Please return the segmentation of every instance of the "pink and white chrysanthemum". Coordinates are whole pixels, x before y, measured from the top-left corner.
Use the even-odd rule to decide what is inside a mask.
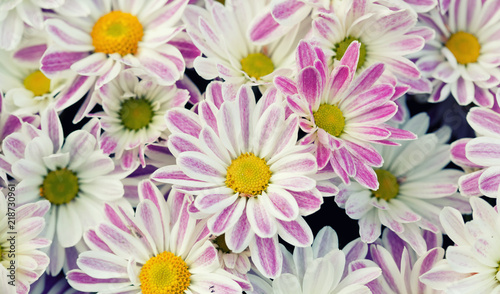
[[[104,132],[101,136],[101,143],[103,151],[107,154],[115,153],[115,159],[120,159],[121,166],[125,169],[135,168],[139,162],[145,167],[144,149],[146,145],[155,142],[161,137],[166,139],[168,134],[166,133],[167,127],[164,118],[166,111],[174,107],[184,107],[189,98],[189,91],[181,90],[174,86],[160,86],[147,76],[139,80],[131,70],[125,70],[112,81],[97,90],[97,97],[104,108],[102,112],[91,115],[100,117],[100,122]]]
[[[439,214],[443,207],[448,206],[455,207],[463,213],[470,213],[470,207],[467,200],[457,192],[457,180],[463,173],[455,169],[442,169],[450,163],[450,146],[444,143],[449,140],[450,131],[446,128],[434,133],[426,134],[429,123],[429,117],[423,113],[412,118],[401,127],[405,130],[410,131],[418,135],[418,139],[410,142],[406,142],[399,146],[375,146],[375,150],[384,157],[384,163],[380,168],[375,170],[380,186],[376,189],[370,190],[356,183],[340,186],[341,190],[335,200],[339,206],[345,208],[348,216],[358,220],[360,236],[364,242],[372,243],[381,235],[381,225],[386,226],[404,240],[420,255],[427,251],[426,245],[420,229],[428,230],[438,234],[443,232],[443,228],[439,224]]]
[[[44,22],[43,9],[52,9],[57,8],[64,4],[65,0],[14,0],[10,1],[2,1],[0,4],[0,48],[9,51],[16,49],[22,39],[26,27],[31,27],[37,30],[42,30],[44,27]]]
[[[100,130],[97,125],[89,132],[85,130],[76,130],[64,139],[62,126],[55,111],[51,109],[42,114],[41,130],[36,129],[32,126],[25,123],[21,132],[17,132],[10,135],[3,141],[3,151],[7,162],[12,163],[9,171],[19,183],[16,187],[16,193],[19,203],[27,203],[46,198],[52,205],[46,216],[47,227],[43,235],[52,241],[49,253],[51,261],[48,272],[55,276],[60,271],[65,262],[65,248],[73,247],[79,242],[85,229],[96,224],[103,216],[102,210],[105,202],[118,201],[127,201],[122,198],[124,191],[121,181],[128,173],[116,168],[112,159],[105,155],[99,147],[96,137]],[[89,211],[93,213],[89,218]]]
[[[135,212],[107,205],[105,209],[107,220],[85,233],[85,239],[91,250],[80,254],[77,263],[80,269],[68,272],[67,278],[72,287],[81,291],[105,293],[109,292],[154,294],[185,293],[201,294],[208,293],[241,293],[241,288],[220,266],[216,248],[208,238],[208,231],[203,229],[194,218],[190,218],[188,210],[190,197],[175,197],[171,194],[166,203],[163,195],[150,180],[145,180],[138,185],[140,200]]]
[[[383,163],[383,158],[369,143],[375,143],[393,145],[398,145],[389,140],[415,139],[415,135],[408,131],[395,128],[385,124],[396,114],[398,107],[394,102],[407,88],[394,88],[391,84],[377,83],[384,70],[384,64],[373,64],[355,78],[356,67],[358,62],[360,43],[353,41],[347,49],[343,57],[333,71],[329,70],[327,59],[320,47],[314,47],[308,43],[301,42],[297,51],[297,64],[299,68],[298,78],[294,81],[286,77],[279,76],[275,78],[274,82],[277,87],[285,96],[290,109],[301,117],[300,122],[301,129],[308,134],[301,140],[301,144],[317,146],[315,154],[319,170],[330,164],[345,184],[350,182],[350,176],[364,186],[373,189],[378,189],[377,177],[372,167],[380,167]]]
[[[38,237],[46,225],[44,217],[50,207],[49,201],[40,201],[15,207],[13,204],[17,203],[15,186],[13,185],[5,188],[0,193],[0,239],[0,292],[6,294],[26,294],[30,293],[30,285],[34,282],[43,274],[49,263],[49,259],[47,255],[38,249],[50,246],[50,240]]]
[[[90,14],[84,17],[74,17],[67,15],[55,15],[46,21],[46,29],[53,43],[47,50],[42,59],[41,71],[48,77],[69,70],[79,75],[78,91],[84,94],[95,85],[97,89],[114,78],[126,67],[131,67],[138,73],[149,75],[161,85],[171,85],[182,78],[186,66],[192,66],[192,60],[200,53],[182,32],[183,26],[178,23],[189,0],[176,0],[172,1],[162,0],[151,0],[134,2],[128,1],[115,1],[100,0],[85,2]]]
[[[306,294],[312,293],[323,294],[371,293],[372,292],[364,285],[380,277],[381,271],[378,267],[359,268],[357,264],[366,260],[361,260],[360,255],[366,255],[367,250],[366,246],[353,241],[342,250],[338,249],[338,238],[336,232],[330,227],[324,227],[316,236],[312,246],[303,248],[295,248],[292,255],[284,246],[280,246],[284,261],[282,274],[272,281],[256,274],[248,274],[255,290],[247,292],[253,294],[277,294],[281,293]]]
[[[316,160],[310,152],[310,146],[296,145],[298,133],[298,116],[292,115],[285,119],[285,108],[275,88],[268,89],[257,104],[251,88],[243,85],[234,100],[222,102],[219,110],[209,99],[200,103],[197,115],[185,109],[177,109],[167,112],[167,125],[172,133],[168,141],[168,147],[177,159],[177,165],[160,168],[152,176],[153,180],[173,184],[175,189],[196,195],[192,210],[208,220],[207,225],[213,235],[225,234],[225,240],[229,250],[239,253],[249,247],[253,262],[262,273],[269,277],[277,277],[281,270],[282,259],[278,246],[278,235],[287,242],[297,246],[309,246],[313,239],[311,229],[302,217],[317,211],[323,202],[323,195],[333,195],[339,190],[331,184],[323,184],[315,179],[317,169]]]
[[[471,109],[467,115],[467,120],[469,124],[477,133],[478,137],[473,139],[469,138],[459,140],[453,143],[451,153],[453,162],[462,167],[469,173],[460,177],[458,184],[461,194],[467,196],[479,196],[483,195],[495,198],[500,198],[500,114],[489,109],[477,107]]]
[[[420,281],[429,287],[449,293],[473,294],[478,293],[500,293],[500,275],[499,270],[500,254],[498,250],[500,246],[500,232],[499,228],[500,218],[498,211],[484,200],[478,197],[471,197],[470,202],[473,211],[472,220],[465,223],[460,212],[450,207],[444,208],[439,217],[446,233],[455,244],[455,246],[449,246],[446,251],[446,258],[437,264],[429,271],[420,277]]]
[[[411,56],[424,76],[433,79],[433,90],[428,102],[441,102],[451,94],[460,105],[467,105],[472,102],[480,106],[492,108],[495,98],[495,93],[489,90],[498,85],[500,81],[500,71],[498,67],[500,63],[500,45],[497,41],[500,33],[500,1],[480,1],[452,0],[449,4],[449,10],[445,13],[437,7],[428,13],[419,15],[419,23],[426,27],[432,28],[435,32],[435,37],[427,42],[423,50]]]
[[[426,241],[427,249],[423,255],[419,256],[408,246],[406,242],[399,238],[397,234],[389,230],[385,230],[381,240],[370,245],[369,257],[370,261],[360,262],[358,264],[359,268],[375,266],[382,268],[382,275],[375,280],[366,285],[374,294],[413,294],[424,293],[435,294],[442,293],[442,291],[434,290],[430,287],[420,282],[419,277],[427,272],[435,265],[443,259],[444,255],[444,250],[442,247],[442,235],[433,233],[429,231],[423,231],[423,237]]]
[[[188,6],[184,19],[187,27],[187,31],[194,43],[202,52],[204,56],[197,57],[194,63],[194,67],[199,75],[208,80],[219,77],[230,83],[237,85],[248,84],[271,84],[273,77],[279,74],[288,76],[293,73],[294,65],[294,53],[299,40],[305,37],[310,28],[310,24],[297,25],[286,29],[287,34],[272,42],[263,44],[257,44],[251,41],[249,35],[265,33],[266,28],[275,24],[272,17],[267,18],[269,22],[265,24],[256,32],[248,32],[250,23],[254,21],[257,14],[270,9],[269,0],[256,0],[252,1],[240,0],[227,1],[225,5],[213,0],[207,0],[205,9],[192,5]]]

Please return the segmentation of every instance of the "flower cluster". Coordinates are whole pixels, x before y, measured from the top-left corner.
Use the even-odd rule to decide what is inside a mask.
[[[125,293],[129,294],[334,293],[500,293],[500,219],[496,205],[500,191],[500,0],[92,0],[8,0],[0,2],[0,293]]]

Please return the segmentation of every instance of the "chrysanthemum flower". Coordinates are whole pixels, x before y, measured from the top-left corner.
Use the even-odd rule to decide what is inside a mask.
[[[412,58],[416,58],[416,64],[424,76],[435,79],[433,91],[428,102],[441,102],[451,94],[460,105],[467,105],[472,102],[478,105],[491,108],[494,100],[494,94],[487,90],[498,85],[500,81],[500,72],[498,68],[500,61],[498,54],[500,46],[497,41],[500,30],[500,5],[498,1],[478,1],[452,0],[449,4],[449,10],[445,13],[437,7],[428,13],[419,15],[419,22],[424,26],[431,27],[435,32],[436,36],[427,42],[424,48],[416,54],[412,54]]]
[[[188,211],[189,197],[178,198],[170,195],[167,203],[155,185],[147,180],[141,182],[138,188],[141,201],[136,210],[135,215],[130,211],[106,205],[107,222],[103,222],[85,234],[85,239],[91,250],[80,254],[77,263],[80,269],[68,272],[67,278],[71,286],[81,291],[104,293],[109,292],[156,294],[183,293],[203,294],[208,293],[241,293],[241,289],[220,266],[216,249],[206,234],[200,233],[201,227],[196,225],[196,220],[190,217]]]
[[[57,8],[64,4],[64,0],[14,0],[12,1],[2,1],[0,4],[0,48],[7,50],[14,50],[19,44],[22,38],[26,26],[35,28],[37,30],[42,30],[44,25],[44,19],[42,9],[52,9]]]
[[[310,28],[310,24],[298,25],[290,28],[286,28],[287,34],[279,39],[267,44],[255,44],[249,39],[247,30],[257,14],[270,9],[269,0],[241,1],[228,1],[225,6],[215,1],[206,0],[206,10],[200,7],[192,5],[188,6],[184,18],[187,27],[187,31],[194,43],[202,52],[205,56],[197,58],[194,63],[194,67],[199,75],[208,80],[219,77],[230,83],[238,85],[245,84],[270,84],[275,75],[291,75],[294,67],[294,53],[299,40],[304,37]],[[262,26],[272,26],[275,22],[271,16],[269,22]]]
[[[463,167],[470,173],[460,177],[459,182],[460,192],[466,196],[479,196],[484,195],[489,197],[500,198],[500,114],[489,109],[476,107],[471,109],[467,115],[467,120],[470,125],[478,134],[478,138],[472,139],[462,139],[457,141],[452,144],[452,159],[454,163]]]
[[[53,275],[57,274],[63,266],[65,253],[63,248],[75,246],[81,239],[83,232],[87,227],[95,225],[103,216],[101,212],[105,202],[123,200],[123,186],[120,180],[125,177],[128,173],[116,171],[112,159],[105,155],[99,147],[96,138],[90,133],[84,130],[79,130],[72,133],[65,139],[60,121],[55,111],[51,109],[42,114],[42,124],[41,131],[31,128],[25,133],[18,132],[10,135],[3,141],[3,151],[8,162],[12,162],[12,174],[19,183],[16,188],[16,193],[19,203],[26,203],[41,199],[46,199],[52,204],[49,212],[46,216],[47,228],[44,233],[44,237],[52,240],[50,251],[51,264],[48,271]],[[92,211],[92,217],[89,217],[89,211]]]
[[[440,215],[440,219],[446,233],[455,244],[455,246],[449,246],[446,251],[446,258],[421,277],[420,281],[435,289],[450,293],[472,294],[477,293],[500,293],[500,277],[499,268],[500,254],[498,250],[500,246],[500,232],[499,228],[500,218],[497,210],[490,205],[484,200],[478,197],[471,197],[470,202],[473,211],[472,220],[464,224],[463,218],[459,211],[449,207],[444,208]]]
[[[471,212],[466,198],[457,193],[457,180],[463,173],[454,169],[442,169],[450,163],[450,146],[444,143],[449,139],[450,131],[446,128],[431,134],[425,134],[429,124],[429,117],[423,113],[409,120],[402,128],[418,135],[418,140],[405,143],[398,147],[392,146],[375,146],[376,150],[383,156],[384,162],[380,168],[375,170],[379,184],[378,189],[370,190],[356,183],[341,187],[341,191],[336,197],[336,201],[339,206],[345,208],[347,213],[351,218],[359,220],[360,234],[362,240],[369,243],[373,242],[381,235],[381,225],[388,227],[404,240],[420,255],[428,250],[419,228],[438,233],[443,231],[439,223],[439,214],[443,207],[450,206],[457,208],[463,213]]]
[[[343,251],[338,249],[338,239],[335,231],[330,227],[325,227],[319,231],[311,247],[299,248],[294,248],[293,257],[282,244],[280,247],[284,260],[284,264],[282,274],[272,281],[254,274],[249,274],[254,290],[247,293],[257,294],[266,293],[266,294],[279,293],[307,294],[311,293],[324,294],[370,293],[369,289],[364,285],[380,276],[381,271],[378,267],[360,268],[353,265],[363,261],[359,259],[359,255],[364,253],[366,256],[366,247],[354,246],[355,242],[348,244]]]
[[[427,272],[435,265],[443,259],[444,255],[444,250],[442,247],[442,233],[434,234],[429,231],[424,231],[424,238],[428,249],[423,255],[419,256],[412,249],[408,247],[406,242],[401,239],[393,232],[389,230],[385,230],[381,241],[370,245],[369,257],[371,261],[359,261],[356,265],[360,268],[376,266],[382,268],[382,275],[377,279],[366,284],[373,294],[415,294],[422,293],[437,294],[443,292],[435,290],[419,281],[419,277]]]
[[[25,294],[30,293],[30,285],[38,279],[46,269],[49,262],[47,255],[39,250],[50,245],[50,241],[44,238],[38,238],[45,225],[44,216],[50,207],[49,201],[40,201],[15,207],[10,204],[17,202],[17,200],[7,202],[7,198],[17,198],[16,191],[12,185],[7,189],[3,189],[0,194],[0,292],[4,294]]]
[[[131,70],[126,70],[115,79],[98,90],[97,97],[102,105],[104,111],[93,115],[100,117],[101,125],[105,132],[101,136],[102,148],[106,154],[114,153],[116,158],[121,160],[121,166],[126,169],[136,167],[138,162],[145,166],[144,149],[146,145],[152,143],[162,137],[166,138],[168,134],[165,133],[167,128],[164,117],[167,110],[174,107],[184,107],[189,98],[189,92],[185,90],[180,90],[175,86],[160,86],[151,79],[145,76],[140,82]]]
[[[354,78],[360,52],[360,43],[354,41],[347,49],[338,66],[332,71],[328,70],[327,60],[321,49],[301,41],[297,51],[297,62],[299,69],[297,81],[293,81],[286,77],[276,77],[274,83],[286,97],[290,109],[301,117],[300,124],[301,129],[308,134],[300,141],[305,145],[313,144],[317,147],[315,153],[319,170],[330,164],[345,183],[350,183],[350,176],[361,184],[372,189],[378,189],[378,184],[376,175],[372,168],[381,166],[384,158],[368,143],[377,143],[395,145],[389,140],[396,139],[415,139],[414,135],[410,132],[391,127],[384,123],[392,118],[397,111],[397,106],[392,100],[396,99],[407,89],[395,88],[389,84],[375,84],[383,73],[384,69],[384,64],[374,64]]]
[[[182,32],[183,27],[178,24],[188,0],[176,0],[172,1],[162,0],[152,0],[135,2],[125,1],[112,1],[99,0],[85,2],[90,14],[85,17],[73,17],[62,15],[57,15],[46,21],[46,28],[53,42],[43,57],[41,69],[44,74],[50,77],[65,70],[69,70],[78,73],[81,77],[79,86],[84,93],[94,85],[98,88],[116,77],[125,66],[134,68],[136,72],[149,75],[161,85],[172,85],[183,76],[185,66],[190,65],[192,61],[199,53]]]
[[[296,146],[298,131],[298,117],[292,114],[285,120],[285,109],[276,89],[269,89],[257,104],[250,86],[242,86],[235,100],[222,102],[219,110],[209,99],[199,105],[199,116],[185,109],[170,110],[167,114],[167,124],[172,134],[169,138],[168,147],[177,159],[177,165],[160,168],[151,177],[161,182],[173,184],[177,190],[197,195],[193,206],[208,218],[208,227],[213,235],[225,234],[225,240],[229,250],[239,253],[249,246],[253,262],[262,273],[270,277],[277,277],[281,269],[281,255],[278,248],[278,235],[288,242],[296,246],[309,246],[313,240],[311,230],[302,216],[310,214],[318,210],[323,201],[322,191],[327,195],[335,194],[338,190],[330,185],[319,185],[314,178],[317,170],[316,161],[310,150],[310,146]]]

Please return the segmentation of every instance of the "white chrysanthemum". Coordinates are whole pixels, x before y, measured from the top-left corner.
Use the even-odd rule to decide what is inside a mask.
[[[19,203],[25,203],[44,198],[50,201],[52,205],[47,217],[47,226],[43,236],[53,240],[50,251],[51,264],[48,271],[54,275],[60,271],[64,262],[64,248],[75,246],[81,239],[84,229],[97,223],[102,217],[103,203],[122,199],[124,191],[120,180],[127,174],[117,171],[111,158],[103,154],[97,143],[96,138],[90,133],[84,130],[79,130],[72,133],[64,140],[62,127],[56,112],[52,109],[42,114],[42,126],[41,131],[31,128],[31,138],[22,133],[13,133],[3,141],[3,150],[8,161],[12,163],[12,174],[19,183],[17,187],[17,195]],[[91,218],[88,212],[92,212]]]
[[[182,194],[170,194],[166,203],[164,197],[151,181],[145,179],[138,186],[141,201],[137,207],[135,215],[131,209],[117,208],[106,205],[107,222],[102,222],[93,229],[86,232],[85,239],[91,250],[80,254],[77,263],[80,269],[68,272],[67,278],[71,286],[81,291],[104,293],[155,294],[187,293],[192,294],[218,293],[231,294],[241,293],[241,289],[228,273],[221,269],[216,249],[208,238],[208,231],[203,229],[204,225],[189,216],[188,206],[193,197],[186,197]]]
[[[269,84],[276,75],[290,75],[294,66],[294,53],[300,39],[304,38],[310,27],[310,23],[286,28],[287,35],[267,44],[258,44],[251,41],[252,35],[265,34],[267,27],[276,24],[271,16],[267,16],[267,22],[253,32],[248,31],[252,22],[257,21],[256,17],[263,11],[270,11],[270,0],[238,1],[240,0],[227,1],[225,5],[211,0],[206,0],[206,9],[192,5],[188,6],[184,18],[188,33],[192,38],[194,43],[202,52],[205,56],[197,58],[194,63],[194,67],[199,75],[208,80],[219,77],[230,83],[239,85],[244,84]]]
[[[101,125],[105,132],[102,134],[101,141],[105,154],[114,153],[116,158],[120,158],[122,167],[129,169],[136,166],[135,162],[141,161],[142,165],[145,166],[144,151],[146,145],[152,143],[161,137],[167,138],[167,127],[164,117],[166,111],[174,107],[184,107],[189,98],[189,91],[181,90],[174,86],[160,86],[146,76],[140,81],[130,70],[126,70],[111,82],[105,85],[97,91],[97,96],[101,101],[104,111],[95,115],[100,117]]]
[[[16,202],[17,192],[14,186],[9,186],[9,188],[0,192],[0,290],[1,294],[25,294],[30,293],[30,285],[38,279],[45,270],[49,263],[49,259],[46,254],[38,250],[50,245],[50,241],[46,239],[38,237],[44,228],[45,224],[44,216],[50,207],[49,201],[40,201],[16,207],[10,205]]]
[[[439,0],[441,7],[445,2],[449,4],[449,9],[446,13],[440,8],[436,8],[428,13],[419,15],[419,23],[435,30],[435,37],[427,42],[423,50],[410,56],[416,59],[416,64],[424,76],[434,79],[434,88],[428,102],[440,102],[446,99],[451,94],[460,105],[467,105],[472,102],[481,106],[490,108],[494,105],[495,96],[490,89],[498,85],[500,81],[500,71],[498,67],[500,65],[498,35],[500,31],[500,3],[496,1]]]
[[[450,134],[449,129],[444,128],[435,133],[425,134],[429,124],[429,117],[423,113],[412,118],[402,128],[411,131],[418,135],[419,139],[409,142],[403,142],[401,146],[375,146],[384,159],[383,166],[376,170],[380,188],[376,191],[367,189],[356,183],[341,188],[341,192],[336,197],[336,201],[346,212],[351,218],[359,220],[360,234],[362,240],[369,243],[373,242],[381,235],[381,224],[395,232],[404,240],[419,254],[423,254],[427,249],[419,228],[429,230],[435,233],[443,232],[438,220],[441,209],[446,206],[456,207],[464,213],[471,211],[466,198],[457,193],[458,179],[463,173],[454,169],[443,169],[450,161],[450,146],[446,143]]]
[[[283,293],[296,294],[343,294],[354,293],[365,294],[372,292],[364,285],[380,276],[382,270],[375,266],[363,268],[358,268],[356,264],[363,261],[359,256],[367,253],[366,244],[361,244],[355,240],[349,244],[342,250],[338,250],[338,238],[335,231],[330,227],[324,227],[317,235],[311,247],[295,248],[292,256],[282,244],[280,247],[284,260],[283,270],[280,276],[272,281],[259,275],[249,274],[254,290],[247,293],[256,294],[279,294]]]

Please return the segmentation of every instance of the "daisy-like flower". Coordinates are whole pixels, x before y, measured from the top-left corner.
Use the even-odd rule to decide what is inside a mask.
[[[166,127],[164,116],[167,110],[174,107],[184,107],[189,98],[189,91],[181,90],[174,86],[160,86],[151,79],[145,76],[140,82],[131,70],[125,70],[116,79],[100,88],[97,92],[97,97],[101,102],[104,111],[93,115],[100,117],[101,125],[105,132],[101,136],[102,148],[106,154],[114,153],[116,158],[121,159],[121,166],[126,169],[136,167],[139,160],[144,168],[145,164],[144,149],[146,145],[157,141],[159,137],[167,138]]]
[[[175,197],[171,194],[166,203],[164,197],[152,182],[145,180],[140,183],[138,187],[141,201],[135,212],[119,209],[106,205],[107,222],[103,222],[85,234],[85,239],[91,250],[80,254],[77,263],[80,269],[68,272],[67,278],[72,287],[81,291],[104,293],[112,292],[154,294],[185,293],[228,293],[241,293],[241,289],[220,266],[216,249],[206,234],[201,233],[203,226],[197,226],[195,219],[190,217],[188,211],[189,197]]]
[[[16,203],[17,192],[14,185],[9,185],[7,190],[4,188],[0,193],[0,289],[1,293],[10,294],[25,294],[30,293],[30,285],[40,277],[47,267],[49,263],[49,259],[46,254],[39,250],[50,245],[50,241],[44,238],[38,238],[44,228],[45,224],[44,216],[50,207],[49,201],[40,201],[16,207],[12,205]]]
[[[420,281],[437,290],[442,290],[446,293],[459,293],[463,294],[484,293],[500,293],[500,275],[499,271],[500,257],[498,250],[500,243],[500,231],[498,227],[500,217],[496,209],[479,197],[471,197],[470,202],[473,211],[472,220],[464,224],[463,218],[459,211],[449,207],[444,208],[440,215],[440,219],[446,233],[455,244],[455,246],[449,246],[446,251],[446,258],[433,267],[430,271],[421,276]]]
[[[424,113],[414,117],[404,124],[403,129],[410,131],[418,135],[418,140],[406,142],[400,146],[375,146],[376,150],[383,156],[384,162],[380,168],[375,170],[379,183],[378,189],[368,189],[356,183],[340,187],[341,191],[336,197],[336,201],[339,206],[346,209],[346,213],[353,219],[359,220],[360,234],[362,241],[370,243],[374,242],[381,234],[381,225],[386,226],[404,240],[420,255],[427,251],[425,241],[420,232],[420,228],[440,234],[443,230],[439,223],[439,214],[443,207],[448,206],[455,207],[463,213],[471,212],[466,198],[457,193],[457,179],[464,173],[454,169],[442,169],[450,163],[450,146],[444,143],[449,139],[450,131],[446,127],[435,133],[425,134],[429,124],[429,117]]]
[[[219,110],[210,100],[203,101],[198,108],[199,116],[185,109],[170,110],[167,114],[167,125],[172,133],[168,141],[168,147],[177,159],[177,165],[160,168],[152,176],[153,180],[173,184],[175,189],[196,195],[193,211],[197,211],[208,219],[207,225],[212,234],[217,235],[225,234],[225,241],[230,250],[237,253],[241,252],[249,246],[253,262],[262,273],[269,277],[276,277],[280,272],[282,259],[278,247],[278,235],[286,241],[296,246],[309,246],[313,239],[311,230],[302,216],[310,214],[318,210],[323,201],[322,191],[325,195],[334,195],[338,190],[331,184],[324,186],[314,179],[317,169],[315,157],[310,153],[310,146],[302,146],[296,145],[298,133],[298,117],[292,114],[285,120],[285,108],[275,88],[268,89],[257,104],[250,86],[242,86],[235,100],[222,102]]]
[[[495,99],[494,94],[487,90],[498,85],[500,81],[500,72],[498,68],[500,61],[498,54],[500,46],[497,41],[500,30],[500,1],[472,1],[458,0],[446,1],[439,2],[450,2],[449,10],[445,13],[437,7],[428,13],[419,15],[419,22],[424,26],[432,28],[435,32],[435,38],[429,40],[421,51],[410,56],[416,60],[416,64],[424,76],[434,79],[433,90],[428,102],[441,102],[451,94],[460,105],[467,105],[472,102],[481,106],[491,108]]]
[[[462,195],[469,196],[479,196],[483,195],[495,198],[500,198],[500,155],[498,151],[500,148],[500,114],[489,109],[476,107],[471,109],[467,115],[467,121],[472,128],[476,131],[479,137],[472,139],[468,138],[459,140],[453,143],[451,152],[453,162],[461,166],[469,173],[459,178],[459,188]]]
[[[354,79],[361,44],[354,40],[349,46],[340,62],[333,71],[328,70],[327,60],[320,48],[314,47],[306,42],[301,42],[297,50],[297,63],[299,67],[299,73],[296,81],[280,76],[275,78],[274,83],[286,97],[290,109],[301,117],[300,128],[308,134],[300,140],[303,145],[316,145],[316,157],[318,168],[322,169],[329,164],[345,183],[349,184],[351,176],[361,184],[372,189],[378,189],[377,176],[371,167],[380,167],[383,163],[383,159],[380,155],[369,143],[377,143],[395,145],[389,140],[396,139],[414,139],[415,135],[410,132],[391,127],[384,123],[394,116],[398,108],[392,100],[397,99],[407,88],[395,88],[390,84],[376,84],[384,70],[384,64],[373,64]]]
[[[104,202],[123,200],[123,186],[120,180],[125,177],[127,173],[116,170],[112,159],[105,155],[99,147],[96,138],[90,133],[84,130],[79,130],[72,133],[65,139],[60,121],[55,111],[51,109],[42,114],[41,131],[33,128],[29,128],[29,135],[19,132],[10,135],[3,141],[3,151],[8,162],[12,162],[12,174],[19,183],[16,188],[16,193],[19,203],[25,203],[32,202],[38,199],[46,199],[52,204],[49,212],[46,216],[47,224],[43,236],[52,240],[50,251],[51,264],[48,271],[55,276],[61,269],[65,260],[64,248],[74,247],[81,239],[83,232],[87,227],[95,225],[104,216],[101,211],[104,206]],[[92,218],[87,214],[92,210]]]
[[[0,48],[6,50],[14,50],[19,44],[23,36],[25,26],[32,27],[38,30],[42,30],[44,25],[43,23],[44,19],[42,9],[52,9],[60,7],[64,2],[66,0],[13,0],[9,1],[2,1],[0,4]]]
[[[249,39],[248,34],[257,34],[261,32],[247,32],[250,24],[259,13],[270,9],[269,0],[257,0],[253,1],[237,0],[228,1],[225,6],[212,0],[206,0],[206,10],[198,6],[190,5],[186,10],[184,21],[187,26],[187,31],[194,43],[202,52],[205,56],[197,58],[194,63],[194,67],[199,75],[208,80],[219,77],[230,83],[238,85],[245,84],[270,84],[275,75],[291,75],[294,67],[294,53],[298,43],[310,29],[310,24],[297,25],[286,29],[287,34],[271,43],[261,44],[255,44]],[[270,15],[262,28],[276,24]]]
[[[359,255],[366,255],[367,250],[366,245],[362,245],[354,241],[349,244],[342,250],[338,250],[338,239],[335,231],[330,227],[324,227],[317,235],[311,247],[299,248],[294,249],[293,255],[288,252],[284,246],[280,246],[284,261],[284,267],[281,275],[272,281],[254,274],[248,275],[255,290],[247,292],[254,294],[290,293],[297,294],[308,293],[323,294],[372,293],[365,285],[380,276],[381,270],[377,267],[358,268],[357,264],[363,261]]]
[[[85,2],[90,14],[85,17],[71,17],[63,15],[56,15],[46,21],[46,28],[53,43],[47,50],[42,59],[41,71],[49,77],[61,72],[68,70],[75,72],[81,77],[79,85],[84,94],[94,85],[98,88],[115,78],[125,66],[134,68],[138,73],[142,73],[150,76],[162,85],[171,85],[182,78],[186,65],[190,65],[191,61],[199,52],[181,32],[184,27],[177,25],[189,0],[176,0],[172,1],[162,0],[151,0],[135,2],[125,1],[112,1],[99,0]]]
[[[442,291],[435,290],[419,281],[419,277],[427,272],[435,265],[443,259],[444,255],[444,250],[442,247],[442,235],[433,233],[429,231],[424,231],[423,236],[426,242],[428,250],[422,256],[418,256],[412,249],[408,247],[406,242],[401,239],[393,232],[389,230],[385,230],[381,241],[370,245],[369,257],[370,261],[361,261],[357,263],[358,268],[377,266],[382,269],[382,275],[377,279],[366,284],[373,294],[415,294],[424,293],[435,294],[442,293]]]

